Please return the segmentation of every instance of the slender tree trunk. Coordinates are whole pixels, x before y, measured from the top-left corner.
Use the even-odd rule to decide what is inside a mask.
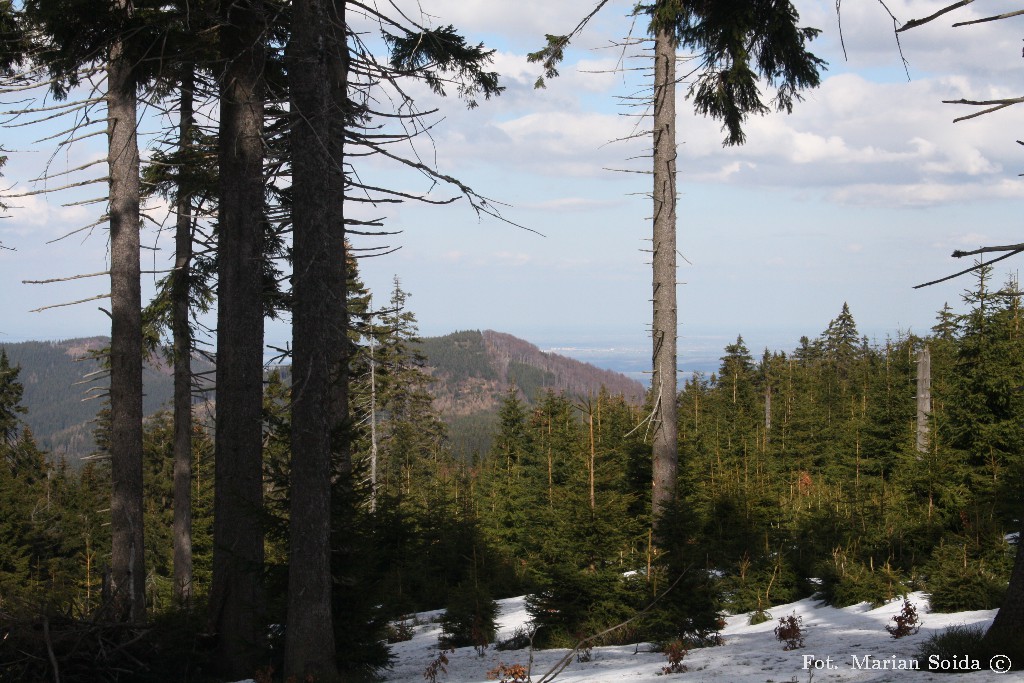
[[[553,510],[553,468],[552,433],[552,420],[550,414],[547,417],[547,462],[548,484],[548,494],[549,508]]]
[[[136,129],[137,103],[134,77],[120,41],[111,47],[108,69],[108,121],[109,211],[111,262],[111,323],[110,381],[112,496],[112,593],[115,618],[139,624],[145,620],[142,447],[142,342],[140,264],[140,208],[139,156]]]
[[[675,47],[671,33],[658,28],[655,38],[654,128],[653,249],[653,362],[652,389],[655,411],[654,420],[652,512],[656,529],[663,510],[674,502],[678,464],[677,408],[676,403],[677,372],[676,233]]]
[[[596,510],[595,481],[596,447],[594,433],[594,414],[592,402],[588,400],[589,449],[588,467],[589,485],[589,501],[590,509],[593,514]]]
[[[263,277],[265,221],[262,134],[265,19],[261,0],[243,0],[222,4],[221,52],[227,59],[220,86],[219,174],[220,188],[218,260],[218,334],[216,368],[216,406],[213,576],[210,601],[212,627],[217,635],[218,663],[223,674],[237,679],[251,674],[262,647],[264,631],[262,492]]]
[[[175,241],[176,257],[172,283],[172,325],[174,368],[174,475],[173,564],[175,598],[184,606],[191,606],[193,591],[192,581],[191,496],[192,459],[191,360],[192,342],[189,315],[189,285],[191,277],[192,237],[191,197],[185,183],[179,182],[176,209],[177,216]],[[191,67],[184,67],[180,87],[179,150],[185,152],[190,148],[193,122],[193,99],[194,75]]]
[[[345,255],[334,250],[330,209],[331,171],[330,137],[331,89],[328,72],[326,0],[295,0],[288,70],[292,104],[291,141],[293,209],[293,356],[288,607],[284,674],[286,678],[337,680],[332,608],[331,542],[331,495],[333,411],[328,409],[336,400],[337,369],[332,359],[340,342],[334,325],[345,305],[338,295],[332,263]]]
[[[376,357],[375,334],[371,333],[369,337],[370,355],[369,359],[370,367],[370,405],[371,465],[370,478],[371,484],[370,497],[370,513],[376,512],[377,490],[377,472],[378,460],[376,394]],[[371,304],[369,308],[369,315],[371,322],[373,317],[371,297]]]
[[[918,351],[917,362],[917,416],[916,447],[918,452],[927,453],[929,445],[929,419],[932,411],[931,390],[931,374],[930,351],[927,346]]]

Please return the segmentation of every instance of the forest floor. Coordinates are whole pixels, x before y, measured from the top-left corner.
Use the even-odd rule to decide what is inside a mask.
[[[593,648],[590,661],[580,662],[574,657],[555,680],[561,683],[581,683],[701,681],[729,683],[821,683],[825,681],[943,681],[947,683],[971,683],[1024,680],[1021,672],[1001,674],[990,669],[990,661],[979,662],[981,669],[955,676],[929,669],[929,660],[917,657],[918,648],[930,635],[956,624],[988,627],[996,610],[942,614],[928,612],[927,598],[919,592],[908,596],[919,612],[921,632],[896,640],[885,629],[903,606],[899,600],[873,610],[868,603],[837,609],[810,598],[771,609],[772,620],[755,626],[748,625],[748,614],[727,617],[722,646],[691,650],[683,662],[688,669],[685,673],[662,674],[667,662],[664,653],[652,652],[649,644]],[[417,614],[413,639],[392,645],[396,660],[383,679],[390,683],[424,683],[426,669],[438,657],[441,626],[434,621],[441,611]],[[436,683],[487,683],[489,673],[502,663],[528,665],[529,650],[498,651],[491,646],[480,657],[471,646],[447,654],[446,672],[437,674]],[[500,600],[498,640],[506,639],[529,620],[523,597]],[[773,634],[780,618],[794,614],[803,619],[805,647],[787,652]],[[567,650],[534,651],[532,681],[539,680],[567,654]],[[920,666],[919,670],[901,670],[857,668],[870,665]]]

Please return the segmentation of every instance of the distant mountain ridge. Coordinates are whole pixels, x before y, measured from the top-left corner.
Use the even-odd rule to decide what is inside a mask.
[[[430,387],[437,408],[448,423],[453,452],[467,460],[487,452],[490,448],[500,405],[513,385],[527,403],[535,402],[546,389],[580,399],[597,395],[603,386],[613,395],[622,395],[630,402],[640,404],[646,391],[642,384],[619,373],[553,353],[541,351],[537,346],[511,335],[490,330],[456,332],[439,337],[423,338],[420,348],[428,360],[428,370],[434,379]]]
[[[644,388],[642,384],[619,373],[553,353],[541,351],[536,345],[506,333],[485,330],[455,332],[445,336],[422,339],[421,348],[428,361],[428,370],[435,380],[431,388],[436,406],[445,416],[456,417],[496,408],[512,385],[517,388],[522,398],[532,403],[544,389],[581,398],[597,394],[603,385],[611,394],[622,395],[636,404],[643,400]]]
[[[636,404],[643,400],[644,386],[621,374],[553,353],[544,353],[537,346],[508,334],[488,330],[466,331],[422,339],[420,347],[428,361],[428,371],[434,379],[430,387],[437,408],[450,425],[454,450],[467,454],[486,451],[499,405],[513,385],[526,402],[531,403],[546,389],[580,398],[597,394],[602,386]],[[19,378],[24,387],[23,405],[30,411],[24,418],[41,447],[57,456],[65,456],[71,464],[94,450],[93,421],[102,404],[100,396],[108,383],[98,361],[90,355],[110,344],[107,336],[3,344],[12,365],[21,366]],[[144,412],[148,415],[169,406],[174,387],[170,367],[159,358],[147,363],[144,372]],[[206,359],[194,359],[195,372],[207,372],[213,367]]]
[[[54,341],[33,341],[0,345],[5,350],[12,365],[20,367],[19,379],[24,389],[22,404],[29,410],[23,417],[40,447],[57,457],[65,456],[70,464],[76,465],[79,458],[92,452],[95,447],[93,436],[94,420],[101,407],[108,382],[95,353],[108,346],[110,341],[108,337],[97,336]],[[170,366],[158,355],[145,362],[143,373],[143,412],[149,416],[169,404],[173,391],[173,378]],[[193,358],[193,372],[208,372],[213,365],[204,358]]]

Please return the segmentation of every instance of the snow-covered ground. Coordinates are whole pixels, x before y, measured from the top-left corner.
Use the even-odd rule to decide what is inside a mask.
[[[900,600],[873,610],[867,603],[837,610],[810,598],[771,609],[773,620],[754,626],[747,625],[748,615],[730,616],[722,633],[723,646],[692,650],[686,658],[687,673],[663,675],[662,670],[667,662],[663,654],[650,651],[649,645],[593,648],[591,661],[580,663],[575,658],[555,680],[566,683],[709,681],[728,683],[810,683],[828,681],[940,681],[944,683],[1024,681],[1021,671],[1002,674],[989,669],[989,662],[980,662],[982,670],[955,677],[929,670],[929,661],[916,659],[917,647],[932,634],[954,624],[987,626],[995,615],[995,610],[949,614],[927,613],[927,599],[918,592],[909,597],[917,608],[923,626],[918,634],[894,640],[884,628],[903,606]],[[439,612],[419,614],[413,639],[393,646],[396,662],[384,679],[392,683],[424,683],[425,668],[437,657],[440,625],[431,621]],[[500,663],[528,665],[529,650],[499,651],[489,647],[481,658],[471,646],[448,655],[447,674],[438,675],[438,683],[487,683],[487,673]],[[804,620],[805,648],[785,652],[773,633],[779,618],[795,613]],[[505,639],[528,621],[523,597],[500,601],[499,639]],[[535,651],[531,677],[536,682],[566,654],[566,650]],[[871,664],[895,666],[920,666],[919,670],[866,669],[855,666]]]

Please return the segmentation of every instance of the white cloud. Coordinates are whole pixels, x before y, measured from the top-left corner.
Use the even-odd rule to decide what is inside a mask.
[[[559,35],[569,33],[595,6],[590,0],[517,0],[513,2],[495,2],[491,0],[431,0],[430,4],[415,0],[396,0],[396,4],[413,20],[431,26],[454,25],[473,39],[474,35],[485,34],[496,35],[507,41],[514,41],[538,49],[543,46],[545,33]],[[629,15],[633,6],[632,0],[612,0],[592,22],[590,28],[611,29],[622,35],[627,32],[630,22]],[[603,43],[604,31],[589,30],[581,34],[577,43],[586,47]]]
[[[994,182],[949,184],[939,183],[895,184],[855,184],[836,189],[829,193],[829,198],[837,203],[890,207],[915,207],[966,202],[988,199],[1024,199],[1024,184],[1012,180],[992,181]]]
[[[516,268],[525,266],[533,262],[533,258],[530,254],[518,252],[502,251],[492,253],[493,262],[497,265]]]
[[[852,201],[866,194],[857,188],[885,183],[895,187],[877,195],[904,206],[912,194],[924,202],[966,201],[1018,195],[1002,185],[1011,170],[1022,164],[1013,141],[1018,113],[1000,113],[980,120],[953,124],[951,119],[964,113],[963,108],[940,104],[942,100],[971,96],[1000,97],[1008,95],[1006,84],[990,73],[980,78],[981,47],[972,44],[970,63],[958,70],[908,83],[899,78],[874,80],[871,74],[829,73],[818,90],[809,92],[791,116],[774,113],[747,121],[748,142],[744,147],[723,149],[720,123],[695,115],[680,88],[680,172],[686,182],[797,188],[804,191],[822,187],[823,196],[833,201]],[[601,55],[567,64],[562,77],[550,83],[547,90],[537,91],[531,86],[539,70],[521,54],[505,51],[496,54],[496,66],[508,88],[505,94],[473,111],[464,111],[453,103],[441,103],[447,118],[434,132],[438,162],[446,172],[500,166],[504,174],[526,173],[556,178],[609,178],[607,168],[644,170],[647,137],[609,144],[643,132],[648,124],[637,109],[619,108],[616,96],[630,96],[644,87],[634,73],[624,84],[622,74],[603,73],[616,66],[617,55]],[[877,31],[878,16],[858,4],[848,18],[844,6],[843,29],[851,52],[868,25]],[[942,41],[928,35],[916,45],[929,59],[948,47],[949,35]],[[805,12],[805,16],[834,19],[833,3],[815,3],[817,14]],[[886,67],[898,74],[900,58],[894,50],[886,55]],[[909,16],[926,8],[921,2],[897,7]],[[467,13],[481,19],[485,11],[478,7]],[[507,10],[491,8],[493,21]],[[957,183],[964,185],[958,192],[949,191]],[[867,44],[883,46],[876,37]]]
[[[519,205],[519,208],[546,211],[572,211],[601,209],[622,204],[621,200],[612,200],[583,197],[564,197],[545,201],[527,203]]]
[[[52,200],[43,195],[31,195],[4,200],[9,207],[5,221],[7,229],[11,234],[26,235],[32,233],[41,233],[49,239],[98,220],[101,211],[94,206],[63,206],[57,203],[56,197]]]

